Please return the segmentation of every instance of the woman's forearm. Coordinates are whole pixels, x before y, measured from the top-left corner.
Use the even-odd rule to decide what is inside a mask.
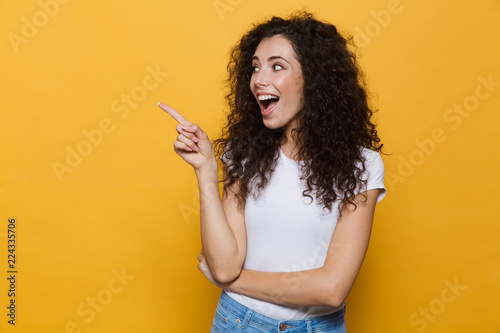
[[[239,248],[234,233],[229,224],[225,214],[219,191],[217,163],[215,159],[200,170],[196,170],[196,174],[198,182],[200,198],[200,223],[202,247],[207,261],[215,279],[221,282],[228,282],[233,280],[239,275],[243,262],[244,255]]]
[[[323,268],[315,268],[317,269],[295,272],[263,272],[243,269],[237,279],[227,285],[225,289],[231,291],[268,302],[285,305],[313,306],[322,305],[327,305],[339,308],[342,304],[346,295],[342,295],[336,281],[331,279],[331,275]]]

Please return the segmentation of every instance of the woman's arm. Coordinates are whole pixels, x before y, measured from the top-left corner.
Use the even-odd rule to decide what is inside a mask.
[[[221,282],[228,282],[233,280],[240,274],[246,252],[246,232],[244,222],[243,210],[238,210],[238,201],[233,192],[238,185],[236,182],[230,189],[224,191],[222,201],[219,193],[218,174],[218,167],[212,143],[205,132],[197,125],[190,122],[177,111],[165,104],[159,103],[160,107],[180,123],[175,127],[179,134],[174,144],[174,151],[194,168],[198,182],[200,198],[200,223],[202,247],[208,264],[215,279]]]
[[[365,192],[367,201],[362,198],[363,193],[356,196],[357,208],[353,211],[353,205],[346,203],[342,211],[342,216],[339,220],[331,240],[323,267],[297,272],[263,272],[243,269],[237,279],[228,284],[218,284],[221,288],[255,298],[274,303],[286,305],[329,305],[335,307],[340,307],[351,290],[366,253],[370,237],[374,213],[379,190],[375,189]],[[210,273],[203,264],[204,256],[200,255],[200,270],[211,280]]]

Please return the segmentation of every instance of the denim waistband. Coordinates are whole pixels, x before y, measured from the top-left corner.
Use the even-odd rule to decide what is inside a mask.
[[[242,318],[241,327],[243,328],[249,325],[262,327],[272,331],[284,331],[287,327],[304,328],[309,328],[328,323],[333,323],[338,322],[340,326],[344,322],[345,310],[345,306],[341,309],[329,314],[298,320],[280,320],[268,317],[253,310],[241,304],[222,291],[219,301],[219,306],[223,307],[224,309],[235,316],[235,317]]]

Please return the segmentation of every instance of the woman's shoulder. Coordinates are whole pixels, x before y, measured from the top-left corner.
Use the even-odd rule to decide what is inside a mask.
[[[370,171],[378,170],[382,172],[383,174],[384,170],[384,165],[383,160],[380,153],[371,149],[370,149],[363,147],[361,149],[361,153],[364,160],[366,170],[372,170]]]
[[[367,159],[374,160],[380,158],[381,160],[381,156],[380,153],[374,150],[368,148],[362,147],[361,148],[361,153],[365,159]]]
[[[376,151],[363,147],[361,151],[364,158],[364,170],[361,175],[362,180],[366,181],[366,184],[360,187],[359,193],[360,192],[378,188],[381,190],[378,195],[377,202],[379,202],[386,194],[386,189],[384,183],[385,170],[383,161],[380,153]]]

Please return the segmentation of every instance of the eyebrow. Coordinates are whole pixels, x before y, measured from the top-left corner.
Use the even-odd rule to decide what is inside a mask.
[[[290,63],[287,60],[280,56],[272,56],[268,58],[268,61],[277,60],[275,59],[280,59],[288,63]],[[252,60],[259,60],[259,58],[257,56],[253,56]]]

